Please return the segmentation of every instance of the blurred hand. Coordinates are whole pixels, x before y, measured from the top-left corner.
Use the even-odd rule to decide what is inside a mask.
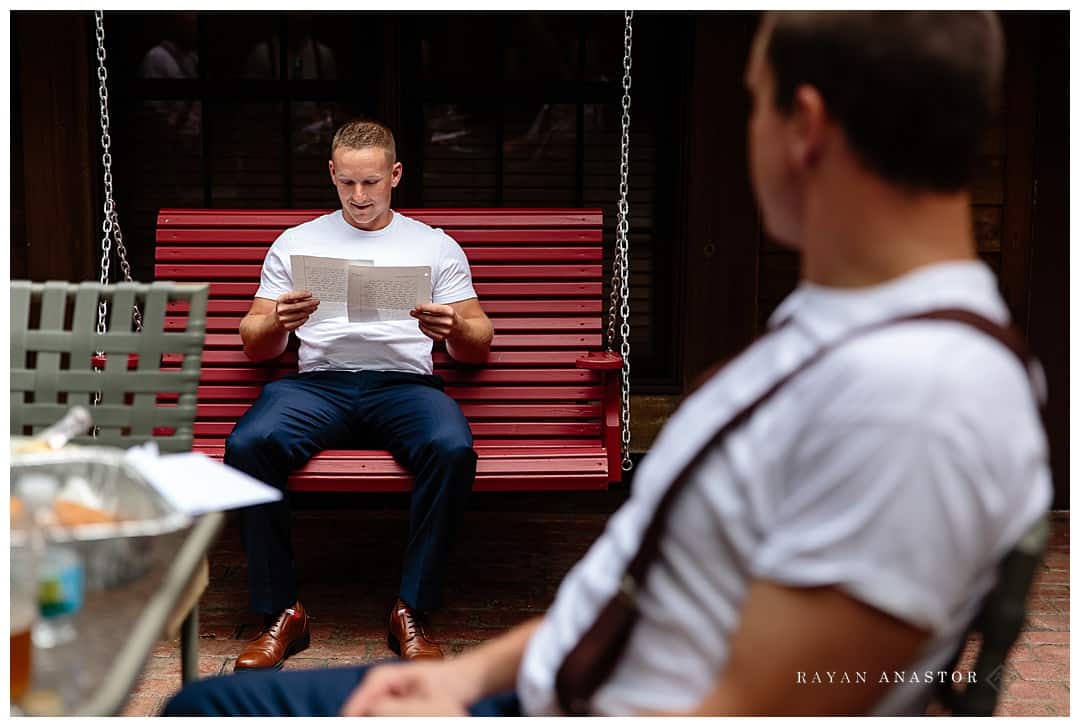
[[[384,664],[372,667],[342,707],[342,716],[441,715],[467,715],[467,707],[475,698],[464,672],[456,668],[453,660],[439,661],[421,661]]]
[[[436,689],[423,689],[418,693],[406,698],[386,697],[374,703],[368,712],[369,716],[395,717],[418,716],[468,716],[468,707],[444,691]]]

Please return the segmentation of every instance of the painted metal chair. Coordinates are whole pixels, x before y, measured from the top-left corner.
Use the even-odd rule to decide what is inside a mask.
[[[10,419],[12,436],[30,436],[57,421],[75,404],[90,406],[97,435],[77,438],[74,443],[126,447],[153,440],[162,452],[190,451],[204,338],[209,286],[168,283],[103,285],[91,282],[78,283],[12,281],[10,306],[11,396]],[[98,326],[99,306],[104,302],[111,308],[111,326]],[[131,312],[137,303],[142,311],[141,332],[133,329]],[[175,304],[184,304],[184,316],[169,315],[170,327],[165,327],[166,311]]]
[[[968,631],[968,636],[979,635],[979,646],[971,669],[975,679],[970,683],[964,682],[961,688],[954,688],[951,681],[939,682],[936,697],[937,701],[954,716],[992,716],[1005,684],[1005,661],[1024,624],[1026,602],[1032,581],[1049,539],[1049,521],[1044,516],[1035,523],[1001,561],[996,584],[986,597]],[[957,667],[964,646],[963,643],[945,670],[951,674]]]

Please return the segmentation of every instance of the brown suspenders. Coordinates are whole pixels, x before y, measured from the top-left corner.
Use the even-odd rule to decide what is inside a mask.
[[[758,407],[767,401],[790,381],[838,347],[862,335],[905,322],[936,320],[966,324],[996,339],[1016,356],[1029,374],[1033,359],[1022,336],[1014,329],[1003,326],[972,312],[961,309],[940,309],[891,319],[859,328],[818,349],[794,370],[781,378],[768,389],[725,422],[681,470],[660,500],[644,533],[638,551],[624,571],[618,591],[599,613],[596,620],[566,657],[556,675],[555,686],[560,706],[567,715],[586,715],[593,695],[612,673],[627,643],[638,618],[637,593],[649,567],[658,554],[660,539],[672,504],[690,479],[689,475],[718,442],[749,418]]]

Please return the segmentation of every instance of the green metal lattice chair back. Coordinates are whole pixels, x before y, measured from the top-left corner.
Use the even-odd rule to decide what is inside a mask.
[[[77,437],[74,443],[127,447],[155,440],[163,453],[191,450],[206,319],[208,286],[164,282],[115,284],[11,281],[11,384],[10,419],[12,436],[30,436],[61,419],[71,406],[79,404],[89,406],[98,435]],[[98,305],[102,300],[109,303],[111,318],[107,333],[97,333]],[[131,311],[138,303],[143,317],[141,333],[133,330]]]
[[[992,716],[1002,691],[1006,686],[1006,659],[1025,623],[1027,600],[1031,585],[1049,541],[1050,525],[1048,517],[1044,515],[1033,524],[1002,560],[999,566],[997,582],[985,598],[966,634],[979,634],[980,640],[971,670],[975,680],[955,690],[950,681],[938,682],[935,696],[938,702],[955,716]],[[964,643],[962,643],[944,671],[952,673],[957,667]]]

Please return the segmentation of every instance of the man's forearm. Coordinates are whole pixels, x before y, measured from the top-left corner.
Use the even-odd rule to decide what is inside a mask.
[[[490,321],[485,317],[478,318],[462,318],[463,324],[460,330],[454,332],[446,341],[448,352],[455,360],[466,363],[483,363],[487,358],[493,336],[493,331]]]
[[[460,669],[473,690],[472,701],[476,701],[485,696],[510,689],[514,687],[525,649],[530,638],[543,621],[539,617],[523,623],[500,636],[467,653],[453,661],[454,669]]]
[[[246,356],[254,362],[265,361],[276,357],[284,351],[288,342],[288,331],[278,324],[273,314],[248,314],[240,323],[240,335],[243,342],[243,349]]]

